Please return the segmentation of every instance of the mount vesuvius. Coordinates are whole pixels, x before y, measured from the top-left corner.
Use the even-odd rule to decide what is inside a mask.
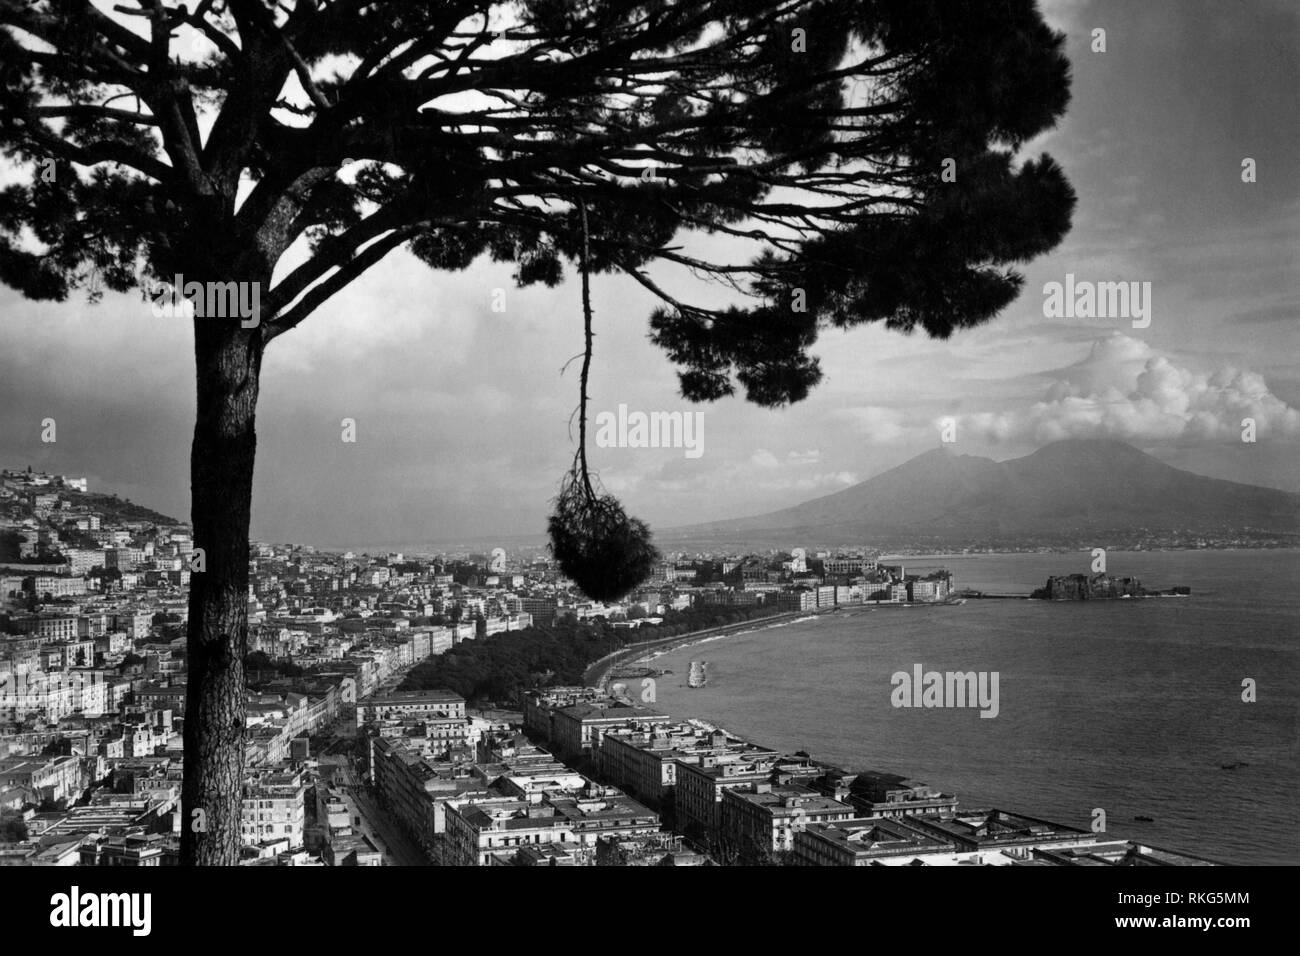
[[[852,487],[779,511],[757,516],[664,530],[655,536],[665,543],[788,543],[793,539],[827,545],[870,545],[881,547],[1011,547],[1041,544],[1089,544],[1099,532],[1135,537],[1176,534],[1286,538],[1300,532],[1300,494],[1206,477],[1172,467],[1122,441],[1106,439],[1071,439],[1050,444],[1027,456],[1002,462],[937,448]]]

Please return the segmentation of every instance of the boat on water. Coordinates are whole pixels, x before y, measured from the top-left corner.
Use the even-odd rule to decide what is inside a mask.
[[[687,682],[687,686],[694,688],[702,687],[706,685],[708,680],[707,671],[707,662],[699,661],[691,661]]]

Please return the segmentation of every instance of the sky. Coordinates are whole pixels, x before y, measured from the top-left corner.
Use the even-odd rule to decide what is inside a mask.
[[[1300,341],[1300,5],[1286,0],[1247,0],[1230,4],[1192,0],[1051,0],[1041,5],[1050,24],[1066,33],[1073,70],[1072,103],[1059,126],[1026,146],[1025,157],[1047,151],[1061,163],[1080,197],[1072,231],[1058,249],[1028,265],[1022,296],[991,323],[940,342],[869,327],[824,333],[814,348],[826,375],[807,400],[782,410],[762,409],[735,398],[694,406],[680,399],[675,369],[647,337],[652,297],[630,278],[593,278],[595,350],[590,411],[702,412],[699,456],[675,448],[589,448],[590,463],[631,512],[659,528],[764,513],[843,489],[937,446],[944,423],[956,426],[953,451],[1005,460],[1068,437],[1118,437],[1175,466],[1211,476],[1300,491]],[[550,289],[514,289],[510,266],[483,262],[460,274],[434,273],[400,250],[268,349],[262,374],[252,537],[332,548],[427,547],[461,540],[543,533],[551,499],[576,450],[568,422],[577,402],[577,362],[560,370],[583,346],[578,281]],[[155,317],[140,298],[107,294],[101,302],[33,303],[0,286],[0,464],[88,476],[92,485],[185,520],[189,515],[188,459],[194,411],[192,332],[184,320]],[[1150,325],[1136,329],[1129,318],[1046,317],[1044,285],[1078,281],[1151,283]],[[1241,420],[1256,420],[1256,442],[1242,442]],[[345,417],[356,422],[356,442],[340,440]],[[46,418],[56,420],[56,442],[40,441]],[[1241,181],[1244,158],[1255,160],[1256,182]],[[1106,52],[1092,51],[1094,29],[1105,29]],[[504,289],[505,311],[492,311],[494,291]]]

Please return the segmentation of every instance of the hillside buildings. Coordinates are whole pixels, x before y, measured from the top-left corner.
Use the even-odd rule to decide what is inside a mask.
[[[787,862],[817,865],[1159,865],[1187,858],[1171,851],[1116,841],[1007,811],[963,808],[954,794],[889,773],[836,768],[803,753],[786,754],[703,723],[674,717],[651,703],[615,699],[602,688],[551,685],[524,695],[521,716],[477,714],[451,689],[403,690],[400,685],[413,668],[460,646],[566,620],[598,620],[649,633],[684,609],[734,607],[765,613],[816,613],[874,602],[935,602],[951,599],[950,573],[885,564],[871,551],[667,556],[649,581],[617,604],[595,604],[576,591],[549,558],[505,553],[442,555],[328,553],[301,546],[254,542],[249,553],[247,688],[241,834],[246,865],[372,865],[420,861],[464,865],[684,865]],[[158,866],[177,862],[187,669],[187,587],[202,549],[187,526],[104,496],[88,496],[85,479],[6,469],[0,476],[0,737],[0,812],[27,834],[0,845],[0,864]]]

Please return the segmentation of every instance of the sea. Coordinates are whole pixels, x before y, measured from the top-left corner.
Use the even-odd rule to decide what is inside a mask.
[[[881,606],[765,627],[659,653],[650,664],[669,673],[657,680],[657,705],[677,718],[698,718],[781,752],[801,751],[849,770],[874,769],[897,773],[956,794],[962,807],[995,807],[1164,847],[1231,864],[1300,864],[1300,829],[1295,818],[1300,777],[1300,550],[1109,551],[1105,568],[1111,575],[1136,576],[1148,590],[1190,586],[1190,597],[1064,603],[987,599],[951,606]],[[947,567],[959,588],[1026,595],[1052,575],[1090,571],[1091,553],[896,556],[909,573]],[[893,675],[923,671],[998,672],[998,716],[982,718],[978,707],[897,707]],[[708,661],[708,684],[698,689],[685,686],[691,660]]]

